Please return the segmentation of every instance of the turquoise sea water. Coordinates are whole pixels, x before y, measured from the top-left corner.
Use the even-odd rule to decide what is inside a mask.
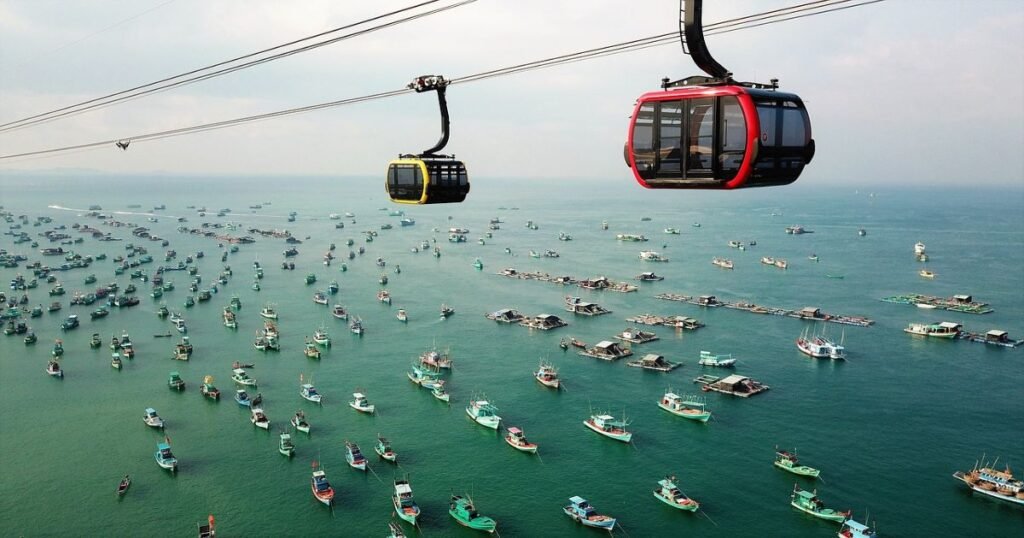
[[[78,253],[109,255],[89,268],[56,274],[68,291],[62,311],[29,321],[40,342],[26,348],[19,336],[0,336],[0,535],[187,536],[212,512],[221,536],[386,535],[392,478],[408,473],[422,513],[423,536],[471,536],[445,513],[450,493],[469,493],[503,536],[592,536],[560,513],[569,496],[580,495],[621,521],[620,536],[834,536],[839,526],[807,516],[788,506],[793,484],[816,489],[827,505],[876,520],[882,536],[1011,536],[1024,530],[1024,509],[975,496],[950,476],[983,456],[1024,469],[1024,348],[1004,349],[963,341],[921,340],[901,332],[909,322],[956,321],[977,332],[999,327],[1024,338],[1024,196],[1023,192],[825,188],[804,180],[790,187],[738,193],[668,193],[645,191],[628,182],[476,180],[467,203],[456,206],[402,207],[388,203],[376,179],[4,177],[0,204],[16,215],[51,216],[57,224],[98,224],[80,211],[95,203],[109,213],[166,204],[155,224],[142,215],[116,214],[170,240],[180,259],[201,249],[207,255],[196,264],[206,286],[224,269],[216,240],[176,232],[175,216],[186,216],[192,228],[204,222],[238,222],[246,227],[287,228],[302,240],[294,271],[280,270],[284,240],[261,238],[227,258],[235,275],[211,301],[186,310],[187,272],[165,274],[178,287],[161,299],[185,316],[196,352],[188,363],[169,360],[175,338],[151,338],[174,329],[155,315],[158,303],[137,280],[142,303],[90,322],[91,307],[67,305],[71,292],[114,281],[127,286],[128,274],[115,278],[112,259],[129,243],[145,246],[160,265],[165,250],[120,228],[98,227],[126,240],[70,245]],[[635,347],[685,364],[669,374],[654,373],[562,352],[557,341],[571,335],[593,345],[628,327],[624,318],[643,313],[695,316],[708,326],[692,333],[655,328],[662,340]],[[845,335],[848,362],[808,360],[792,343],[810,322],[658,300],[663,291],[794,308],[812,305],[832,313],[868,316],[877,322],[869,328],[828,326],[831,336]],[[706,426],[675,417],[655,406],[663,391],[696,392],[692,379],[705,371],[695,363],[700,350],[734,354],[738,372],[769,384],[771,391],[746,400],[708,393],[713,419]],[[650,269],[666,277],[633,293],[596,292],[494,275],[503,268],[625,280]],[[455,358],[449,408],[404,376],[414,358],[435,344]],[[539,457],[519,453],[467,418],[463,407],[476,392],[496,403],[506,426],[519,426],[540,446]],[[231,396],[230,364],[252,361],[272,431],[256,430]],[[980,316],[883,303],[878,298],[909,291],[944,296],[967,292],[996,312]],[[482,314],[509,306],[528,314],[553,313],[568,319],[569,327],[548,332],[495,324]],[[592,409],[628,414],[635,442],[628,446],[596,435],[581,425]],[[156,466],[152,454],[162,435],[141,423],[142,409],[152,406],[164,417],[181,470],[173,476]],[[274,302],[281,314],[282,352],[263,355],[251,346],[263,303]],[[342,289],[335,299],[364,320],[366,334],[358,338],[310,297],[336,278]],[[702,508],[696,515],[674,511],[652,497],[657,481],[670,472]],[[277,433],[297,409],[305,410],[314,432],[294,435],[299,454],[290,461],[277,453]],[[774,447],[796,448],[803,462],[823,471],[814,483],[772,467]],[[332,511],[316,502],[309,491],[310,463],[321,460],[338,495]],[[129,331],[138,354],[120,373],[109,366],[109,337]],[[335,342],[318,363],[302,356],[303,339],[324,323]],[[567,390],[554,393],[530,376],[542,358],[558,366]],[[562,309],[568,293],[615,311],[596,318],[574,317]],[[64,338],[66,379],[53,380],[43,372],[54,338]],[[374,473],[359,473],[344,462],[344,440],[356,441],[368,455]],[[298,396],[299,375],[311,376],[326,400],[319,409]],[[371,450],[378,432],[392,440],[401,467],[380,461]],[[234,293],[243,301],[237,332],[224,328],[219,314]],[[393,306],[378,303],[377,256],[386,259]],[[357,387],[378,407],[374,417],[358,414],[346,404]],[[201,398],[197,386],[210,373],[224,395],[218,404]],[[470,228],[469,243],[449,244],[445,232],[450,225]],[[38,252],[3,235],[0,247],[41,260]],[[189,386],[182,394],[166,389],[171,370],[179,370]],[[642,249],[656,249],[672,260],[664,265],[639,261]],[[432,237],[443,252],[440,258],[409,250]],[[61,334],[59,322],[72,312],[84,318],[79,329]],[[127,472],[135,480],[126,498],[115,499],[116,482]],[[417,223],[407,228],[379,208],[404,209]],[[931,260],[923,265],[911,256],[915,241],[926,243]],[[260,292],[250,289],[256,258],[266,269]],[[29,291],[30,305],[50,303],[47,285]],[[484,246],[477,243],[494,216],[505,221]],[[786,258],[786,272],[759,264],[761,255]],[[615,233],[643,233],[648,243],[617,243]],[[325,267],[320,258],[332,241],[341,259]],[[734,259],[733,272],[711,266],[714,255]],[[367,253],[347,262],[347,237]],[[816,233],[793,237],[782,230],[798,223]],[[355,213],[338,231],[328,213]],[[360,232],[393,223],[369,244]],[[527,253],[551,248],[562,257],[533,259]],[[758,243],[744,252],[727,247],[732,239]],[[442,301],[457,310],[446,322],[437,315]],[[4,284],[26,269],[0,269]],[[93,331],[104,337],[100,350],[87,346]],[[399,307],[409,311],[407,325],[394,318]],[[923,266],[936,273],[934,281],[917,276]],[[187,205],[212,209],[204,219]],[[310,271],[319,277],[312,287],[302,281]],[[213,217],[218,208],[233,208],[227,217]],[[82,283],[88,273],[97,274],[98,284]],[[49,227],[24,227],[33,236]]]

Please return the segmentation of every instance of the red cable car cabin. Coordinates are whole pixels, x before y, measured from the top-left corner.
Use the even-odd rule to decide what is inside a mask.
[[[637,181],[646,188],[703,189],[723,189],[783,185],[794,182],[815,154],[809,117],[801,99],[795,94],[731,84],[716,85],[671,87],[665,90],[646,93],[639,98],[632,116],[624,155]]]

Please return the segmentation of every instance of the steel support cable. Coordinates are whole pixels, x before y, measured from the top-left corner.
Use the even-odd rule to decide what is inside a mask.
[[[412,92],[407,88],[300,107],[206,124],[96,142],[0,156],[0,160],[96,148],[112,144],[120,140],[142,141],[159,139],[224,128],[255,121],[260,121],[295,114],[339,106],[392,97]],[[451,79],[450,84],[466,83],[601,57],[674,43],[678,33],[673,31],[662,34],[549,58]],[[858,3],[799,15],[779,20],[778,22],[878,3],[885,0],[863,0]],[[719,33],[725,33],[749,28],[746,26],[722,29]],[[750,28],[773,23],[752,21]],[[848,2],[851,0],[839,0],[835,4]],[[793,15],[792,11],[783,15]]]
[[[224,66],[314,39],[373,22],[440,1],[441,0],[428,0],[420,3],[379,15],[286,43],[196,69],[190,71],[124,90],[6,123],[0,125],[0,133],[47,122],[59,118],[114,104],[147,95],[212,78],[271,61],[328,45],[452,9],[477,1],[475,0],[463,0],[454,4],[409,16],[372,27],[272,55],[229,67]],[[202,73],[220,67],[225,68],[209,73]],[[177,80],[185,77],[193,77],[183,80]]]

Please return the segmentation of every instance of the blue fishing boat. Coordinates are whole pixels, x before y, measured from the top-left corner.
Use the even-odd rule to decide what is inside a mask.
[[[408,480],[404,478],[400,479],[394,479],[394,492],[392,496],[393,505],[398,516],[405,521],[415,525],[420,513],[420,509],[413,499],[413,494]]]
[[[367,460],[362,454],[357,444],[352,442],[347,441],[345,442],[346,450],[346,460],[350,466],[358,470],[365,471],[367,468]]]
[[[616,519],[606,515],[598,514],[594,508],[584,499],[578,496],[574,496],[569,499],[571,504],[563,507],[563,512],[575,521],[586,526],[603,529],[611,531],[616,526]]]
[[[175,472],[178,465],[178,461],[172,453],[168,442],[157,443],[157,451],[153,454],[158,465],[163,468]]]
[[[251,401],[245,390],[237,390],[234,398],[237,403],[243,406],[247,407],[251,407]]]

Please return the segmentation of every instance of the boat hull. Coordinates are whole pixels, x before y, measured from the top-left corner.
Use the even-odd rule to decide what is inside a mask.
[[[583,424],[590,429],[597,433],[615,440],[626,443],[630,443],[631,441],[632,433],[617,433],[604,431],[588,421],[584,421]]]
[[[616,524],[616,518],[609,518],[596,521],[583,518],[574,512],[568,507],[563,507],[563,512],[575,521],[585,526],[609,530],[613,529]]]
[[[477,416],[473,414],[469,408],[466,409],[467,415],[475,422],[485,427],[496,430],[499,426],[501,419],[499,416]]]
[[[779,468],[797,475],[813,478],[817,478],[820,474],[820,470],[801,465],[797,466],[788,466],[777,461],[773,464]]]
[[[707,411],[685,410],[677,410],[673,409],[669,406],[659,402],[658,406],[664,410],[680,417],[705,423],[710,419],[711,413]]]
[[[538,446],[534,443],[520,444],[514,442],[507,437],[506,436],[505,440],[507,444],[520,451],[528,453],[537,453]]]
[[[1024,499],[1018,498],[1011,496],[1005,495],[993,490],[988,490],[974,485],[967,482],[962,472],[958,472],[953,474],[953,477],[965,483],[972,491],[988,496],[988,497],[1000,500],[1014,504],[1024,506]]]
[[[691,500],[689,503],[678,503],[663,495],[661,495],[659,491],[654,491],[653,494],[657,499],[670,506],[677,509],[686,511],[695,512],[699,509],[699,505],[697,502]]]
[[[821,519],[841,523],[847,519],[848,515],[847,513],[837,512],[831,509],[825,509],[822,511],[814,511],[795,502],[791,502],[791,506],[800,510],[808,514]]]

